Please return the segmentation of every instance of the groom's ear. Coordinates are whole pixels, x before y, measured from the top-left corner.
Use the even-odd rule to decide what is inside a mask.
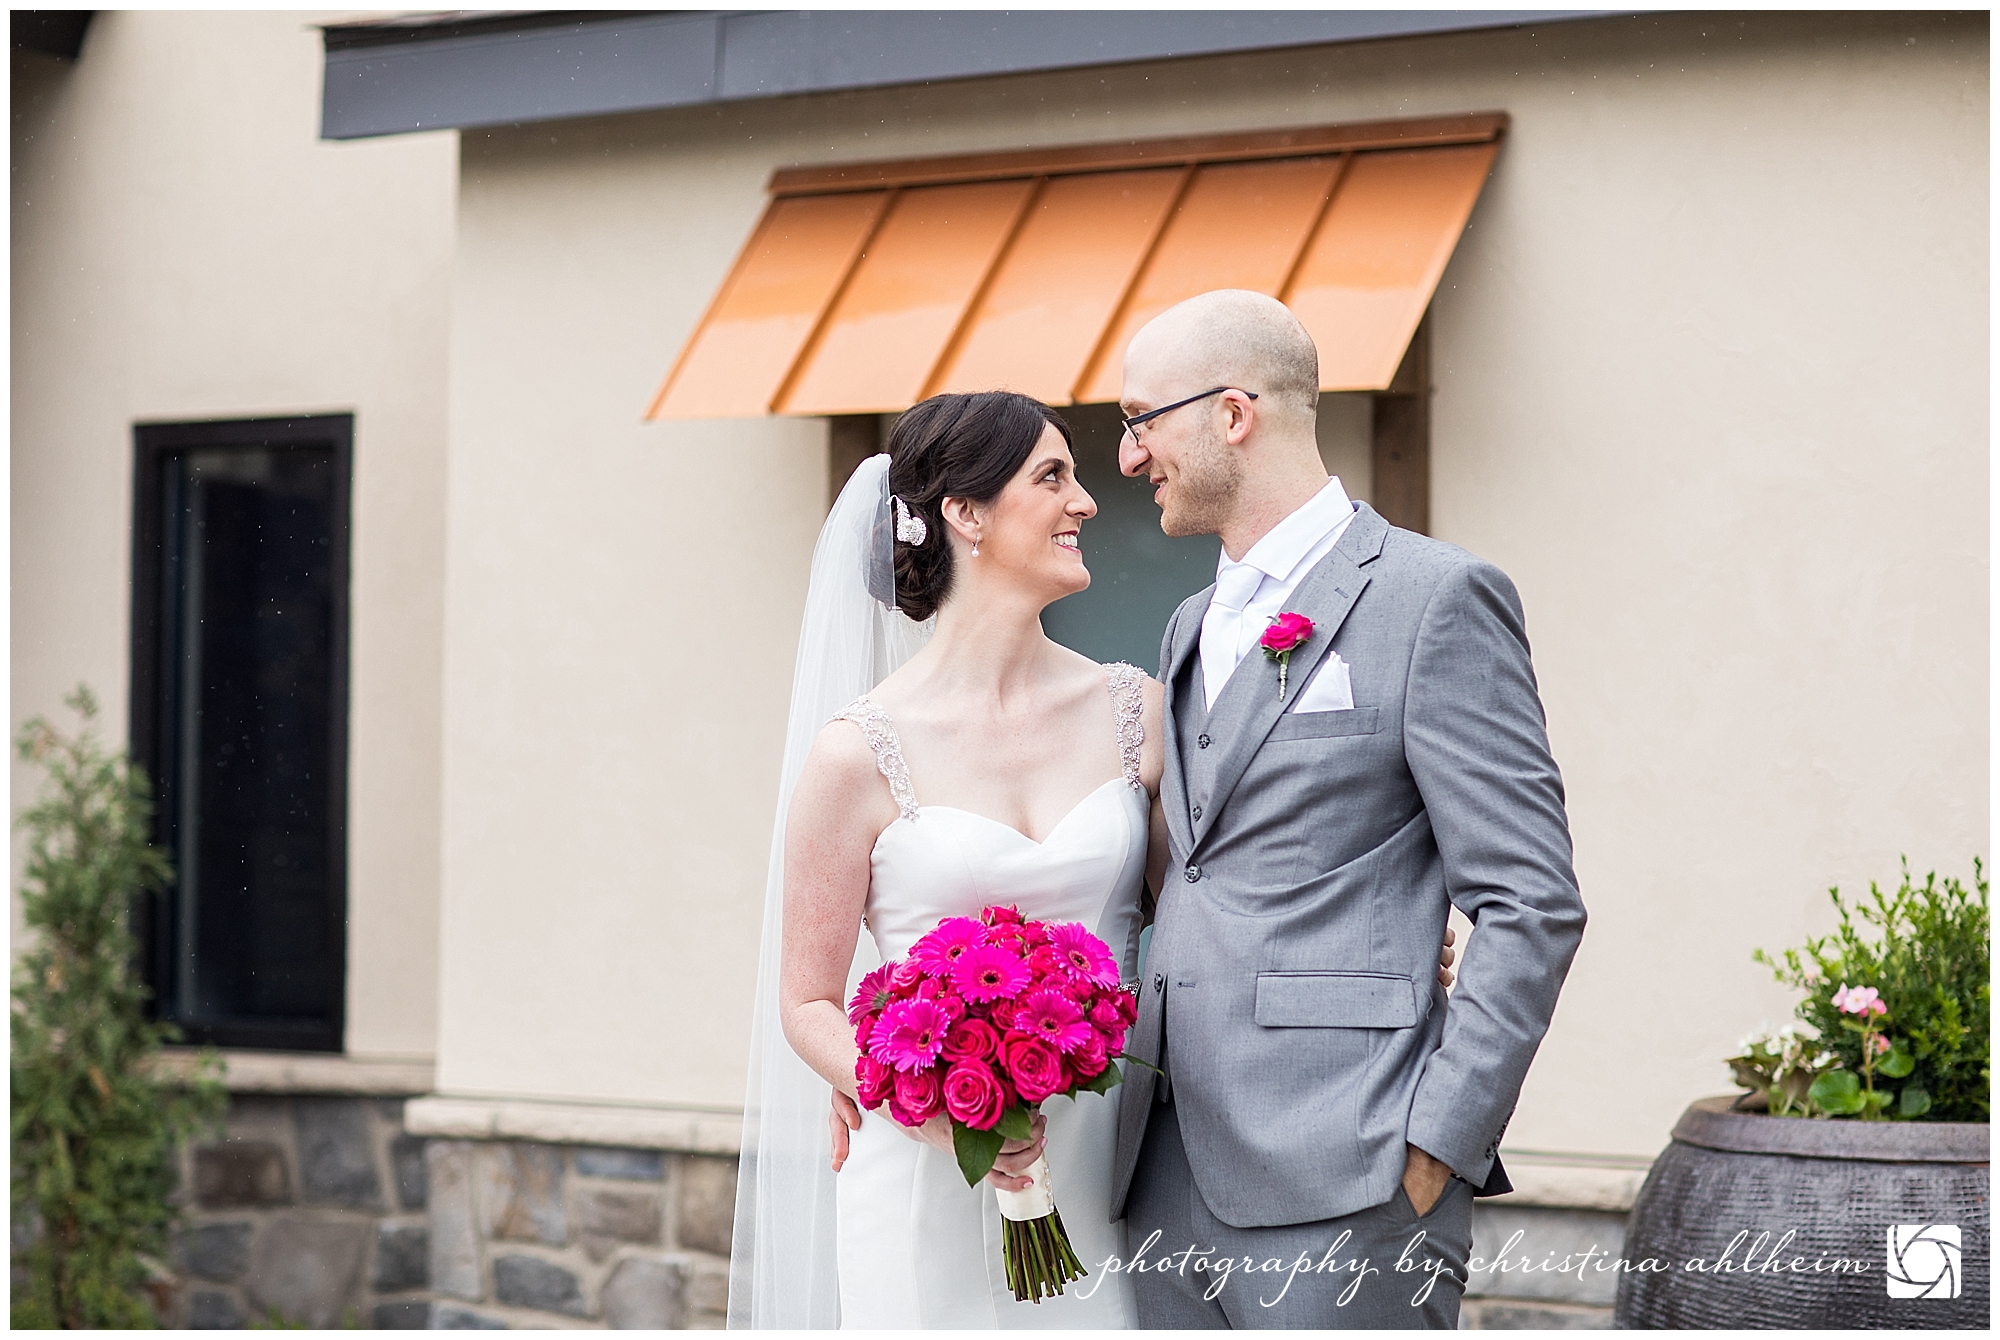
[[[1219,397],[1220,407],[1225,416],[1223,430],[1225,442],[1232,446],[1242,445],[1256,425],[1258,412],[1256,404],[1240,391],[1232,389],[1226,391]]]

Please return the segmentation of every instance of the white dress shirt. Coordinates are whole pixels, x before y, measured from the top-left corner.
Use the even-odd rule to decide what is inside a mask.
[[[1282,612],[1302,578],[1332,550],[1356,513],[1338,477],[1330,477],[1325,487],[1256,542],[1240,561],[1230,561],[1225,550],[1219,557],[1215,593],[1203,618],[1199,647],[1207,705],[1210,709],[1240,662],[1255,646],[1270,621]]]

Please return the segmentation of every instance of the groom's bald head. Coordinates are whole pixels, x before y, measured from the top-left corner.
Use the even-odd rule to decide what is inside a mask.
[[[1212,386],[1230,386],[1259,393],[1259,410],[1282,417],[1304,416],[1308,421],[1316,414],[1319,380],[1316,346],[1287,306],[1264,294],[1234,289],[1210,291],[1170,307],[1140,329],[1129,344],[1125,363],[1129,374],[1143,368],[1149,381],[1188,388],[1182,394]]]

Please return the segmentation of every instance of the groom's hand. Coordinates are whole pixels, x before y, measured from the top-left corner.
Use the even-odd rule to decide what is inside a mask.
[[[1447,1165],[1413,1144],[1406,1144],[1406,1164],[1402,1179],[1403,1187],[1412,1206],[1420,1217],[1432,1209],[1453,1173]]]
[[[1438,976],[1440,984],[1448,988],[1453,984],[1454,976],[1450,969],[1455,957],[1452,946],[1455,942],[1455,930],[1447,925],[1440,954]]]

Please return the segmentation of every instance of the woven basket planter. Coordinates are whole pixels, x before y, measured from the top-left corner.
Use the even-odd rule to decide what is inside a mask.
[[[1979,1328],[1989,1325],[1989,1126],[1982,1124],[1825,1121],[1732,1112],[1730,1096],[1698,1100],[1683,1114],[1642,1188],[1629,1223],[1623,1254],[1627,1262],[1660,1261],[1666,1269],[1621,1275],[1614,1324],[1620,1328]],[[1893,1225],[1957,1225],[1961,1276],[1957,1297],[1890,1297],[1889,1247]],[[1924,1274],[1946,1254],[1931,1246],[1911,1252],[1905,1274]],[[1688,1270],[1691,1259],[1713,1267],[1722,1258],[1735,1269]],[[1864,1268],[1833,1269],[1836,1258]]]

